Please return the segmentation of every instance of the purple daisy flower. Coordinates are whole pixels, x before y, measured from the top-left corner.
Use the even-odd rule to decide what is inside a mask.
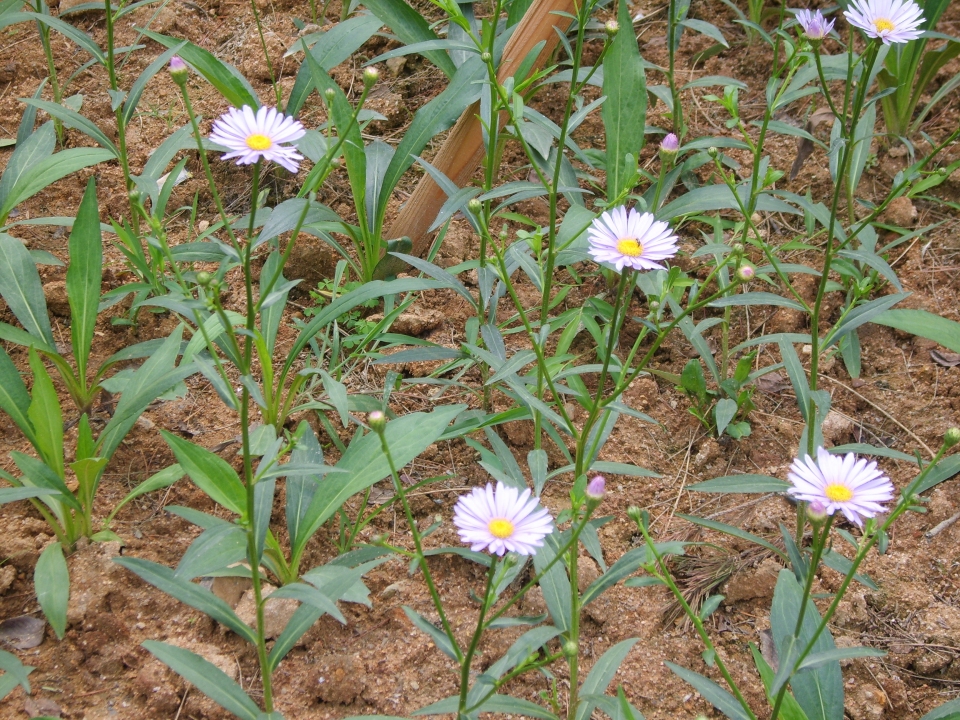
[[[891,500],[895,491],[891,480],[879,470],[875,461],[868,461],[851,453],[841,456],[832,454],[821,447],[817,449],[817,462],[808,456],[795,459],[788,473],[788,480],[795,486],[788,491],[794,498],[813,504],[818,503],[829,516],[840,510],[850,522],[862,527],[864,518],[871,518],[885,509],[881,503]]]
[[[553,529],[552,519],[547,510],[539,506],[538,498],[531,497],[531,490],[525,489],[522,493],[517,489],[498,482],[495,489],[489,482],[484,488],[476,488],[469,494],[460,497],[454,509],[453,523],[458,529],[461,541],[475,551],[487,550],[500,556],[512,551],[522,555],[533,555]]]
[[[659,261],[675,256],[677,252],[677,239],[666,222],[656,220],[653,214],[647,212],[641,213],[621,206],[603,213],[594,220],[588,231],[589,245],[588,252],[596,262],[613,264],[618,272],[622,272],[625,266],[637,270],[648,270],[667,269]]]
[[[864,31],[868,37],[879,39],[886,45],[904,43],[919,38],[923,32],[918,29],[924,20],[921,8],[911,0],[853,0],[844,14],[850,24]]]
[[[240,109],[232,108],[215,122],[209,140],[225,147],[230,151],[222,156],[224,160],[237,158],[237,165],[252,164],[261,159],[275,162],[293,173],[297,172],[300,160],[304,158],[295,148],[280,144],[298,140],[306,134],[303,125],[292,117],[283,115],[274,108],[264,106],[255,112],[249,105]]]
[[[833,20],[827,21],[819,9],[814,12],[804,9],[796,12],[796,18],[803,30],[805,36],[811,40],[821,40],[827,37],[833,28],[835,21]]]

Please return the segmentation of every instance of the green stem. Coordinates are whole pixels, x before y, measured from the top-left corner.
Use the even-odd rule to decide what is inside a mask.
[[[471,664],[475,653],[478,648],[484,629],[484,618],[495,597],[493,591],[495,574],[498,566],[496,558],[492,557],[487,575],[486,585],[483,597],[483,601],[473,636],[461,663],[460,693],[458,709],[458,720],[467,720],[468,716],[467,707]]]

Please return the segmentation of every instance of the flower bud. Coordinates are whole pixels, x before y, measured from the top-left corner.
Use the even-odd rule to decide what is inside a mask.
[[[512,567],[518,564],[520,557],[518,553],[512,552],[508,552],[505,556],[503,562],[505,567]]]
[[[363,73],[363,80],[365,88],[369,89],[371,87],[379,80],[379,72],[376,68],[371,66],[366,68]]]
[[[597,475],[589,481],[586,490],[586,495],[589,500],[596,502],[601,501],[605,495],[605,478],[601,475]]]
[[[334,88],[327,88],[324,92],[324,96],[328,102],[332,102],[336,95]]]
[[[712,146],[707,149],[707,153],[711,158],[715,158],[718,156],[719,152],[717,148],[713,146]]]
[[[660,152],[663,154],[673,155],[677,153],[679,149],[679,140],[676,134],[672,133],[668,133],[662,140],[660,146]]]
[[[756,272],[755,268],[750,263],[744,263],[738,268],[736,272],[738,279],[742,282],[748,282],[754,279]]]
[[[617,35],[620,29],[619,25],[615,20],[610,20],[605,23],[604,29],[607,36],[612,39]]]
[[[180,57],[175,55],[170,60],[168,68],[171,76],[179,85],[186,81],[188,74],[188,68],[185,62]]]
[[[822,503],[815,501],[808,504],[806,510],[806,514],[809,521],[814,525],[820,525],[826,520],[827,516],[826,509]]]
[[[490,52],[485,51],[481,53],[480,58],[483,63],[488,63],[492,60],[492,56]]]
[[[745,250],[745,246],[740,242],[734,244],[732,248],[734,253],[739,254],[737,255],[742,255]]]
[[[136,204],[141,204],[142,196],[139,190],[134,188],[129,191],[128,196],[131,203]]]
[[[467,207],[470,213],[474,215],[479,215],[482,210],[482,204],[480,200],[476,198],[473,198],[468,202]]]
[[[649,309],[653,312],[655,312],[660,309],[660,305],[659,301],[655,300],[651,300],[648,304]]]
[[[943,438],[943,443],[948,449],[960,443],[960,427],[953,427],[948,429]]]
[[[202,287],[205,287],[209,285],[212,279],[211,273],[205,271],[201,271],[196,273],[196,283]]]
[[[629,517],[635,522],[639,525],[642,519],[642,510],[637,506],[629,506],[626,512]]]
[[[386,417],[382,411],[374,411],[369,413],[367,419],[371,429],[379,434],[382,433],[385,428],[386,422]]]
[[[579,647],[577,642],[571,639],[564,642],[562,646],[562,651],[565,657],[570,658],[576,658],[579,652]]]

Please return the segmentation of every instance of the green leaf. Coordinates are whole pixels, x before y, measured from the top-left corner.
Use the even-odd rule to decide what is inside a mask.
[[[405,2],[401,0],[364,0],[364,5],[396,34],[402,43],[406,45],[438,39],[437,35],[433,32],[424,16],[412,8]],[[457,69],[449,55],[442,51],[427,51],[422,54],[441,70],[449,78],[453,78]]]
[[[622,662],[638,639],[632,638],[623,641],[613,646],[606,651],[591,669],[583,683],[581,691],[584,695],[603,694],[613,679]],[[575,720],[587,720],[591,715],[595,704],[585,700],[577,709]]]
[[[623,554],[606,572],[594,581],[583,593],[581,599],[581,604],[586,605],[621,580],[627,577],[654,560],[647,545],[632,549]],[[680,542],[668,542],[666,543],[657,543],[655,546],[659,555],[683,555],[686,543]]]
[[[101,457],[110,458],[120,443],[149,404],[197,370],[192,364],[173,366],[181,346],[182,324],[165,339],[158,350],[144,362],[127,384],[111,418],[97,440],[97,452]]]
[[[714,409],[716,425],[717,436],[722,435],[724,431],[736,415],[738,410],[737,402],[733,399],[729,398],[721,398],[718,402]]]
[[[692,523],[759,545],[774,552],[778,555],[786,559],[782,550],[766,540],[760,537],[743,530],[737,527],[716,521],[678,513],[677,516]]]
[[[451,127],[467,107],[479,97],[480,89],[479,80],[485,76],[485,67],[478,57],[471,57],[452,76],[449,85],[437,96],[418,110],[405,133],[384,174],[383,185],[376,211],[376,220],[382,223],[389,198],[403,174],[413,163],[415,159],[435,136]]]
[[[721,712],[732,720],[750,720],[750,717],[733,695],[712,681],[700,674],[669,662],[665,662],[668,668],[692,686],[709,702]]]
[[[141,645],[186,680],[194,685],[198,690],[229,712],[245,720],[257,720],[261,713],[258,707],[247,695],[239,685],[215,665],[191,651],[162,642],[147,640]]]
[[[718,210],[739,210],[740,206],[729,187],[722,185],[710,185],[689,191],[656,212],[657,218],[673,223],[675,219],[683,215],[708,212]],[[757,198],[756,210],[767,212],[782,212],[790,214],[801,214],[796,208],[766,193],[760,193]],[[740,187],[737,193],[743,198],[748,194],[748,188]]]
[[[774,306],[785,307],[793,310],[804,311],[804,307],[795,301],[773,293],[763,292],[750,292],[730,295],[717,299],[709,304],[710,307],[749,306],[761,305],[766,306]]]
[[[789,679],[794,695],[809,720],[842,720],[844,716],[843,693],[843,682],[839,662],[835,661],[825,665],[797,672]],[[779,574],[771,610],[771,627],[778,652],[782,660],[786,644],[793,634],[803,599],[803,591],[793,572],[784,568]],[[812,600],[807,597],[803,623],[798,640],[801,648],[805,647],[815,632],[821,620],[818,610]],[[818,654],[836,650],[832,637],[826,628],[813,645],[812,652]]]
[[[0,200],[0,225],[4,222],[12,209],[22,202],[53,183],[81,169],[114,159],[114,153],[101,148],[90,148],[84,147],[64,150],[27,167],[9,193]]]
[[[494,694],[483,703],[477,710],[481,712],[489,712],[518,715],[522,717],[530,717],[542,720],[557,720],[558,716],[531,701],[506,695]]]
[[[920,309],[897,309],[884,311],[871,319],[872,323],[888,326],[905,332],[932,340],[954,352],[960,352],[960,323]]]
[[[324,71],[328,72],[351,56],[359,48],[380,28],[382,21],[375,16],[360,14],[338,23],[326,32],[322,33],[308,51],[314,60]],[[313,87],[309,65],[305,60],[300,67],[286,106],[286,114],[297,116]],[[305,36],[301,42],[297,42],[286,52],[285,57],[304,49],[304,45],[310,45],[310,36]]]
[[[647,104],[647,96],[644,70],[635,34],[631,31],[617,34],[608,48],[603,64],[603,93],[607,97],[600,110],[606,137],[606,167],[607,197],[612,199],[620,196],[635,173],[637,160],[644,143],[644,133]],[[633,28],[628,3],[620,2],[618,12],[618,21],[622,29]],[[629,167],[627,160],[628,155],[631,159]]]
[[[680,24],[713,39],[727,48],[730,48],[729,44],[719,29],[711,23],[705,21],[693,19],[685,19]]]
[[[69,574],[60,543],[54,542],[47,546],[41,554],[35,567],[34,582],[38,601],[48,621],[59,639],[63,638],[66,629],[70,582]]]
[[[916,489],[916,493],[920,494],[949,478],[960,473],[960,455],[954,455],[943,459],[933,468],[929,470],[923,481]]]
[[[785,492],[793,486],[789,483],[770,476],[751,474],[724,476],[689,486],[688,489],[703,492],[726,493],[756,493]]]
[[[177,578],[188,581],[221,570],[246,558],[247,536],[245,529],[233,524],[223,524],[206,530],[192,542],[181,559],[174,573]]]
[[[960,699],[955,699],[946,703],[924,715],[920,720],[960,720]]]
[[[105,64],[105,58],[102,51],[96,43],[90,36],[66,22],[50,15],[32,12],[25,12],[21,13],[7,13],[0,17],[0,30],[10,25],[31,20],[45,25],[55,30],[84,49],[100,64]]]
[[[544,573],[544,569],[558,553],[561,548],[560,533],[555,528],[554,531],[544,539],[544,546],[534,556],[534,566],[538,574],[542,574],[539,580],[539,584],[543,594],[545,603],[553,621],[559,630],[565,632],[571,627],[570,604],[571,588],[563,560],[556,562]]]
[[[750,647],[757,668],[764,686],[768,700],[772,705],[774,701],[771,691],[771,687],[776,674],[763,657],[755,645],[751,642]],[[791,693],[787,692],[783,697],[781,708],[781,717],[785,720],[808,720],[796,700]]]
[[[31,256],[20,240],[4,233],[0,233],[0,291],[10,310],[29,334],[52,347],[55,343],[48,317],[46,303],[39,274]]]
[[[9,415],[30,442],[35,445],[36,441],[35,431],[28,414],[31,399],[19,372],[4,349],[0,346],[0,408]]]
[[[275,599],[292,599],[311,606],[322,612],[330,615],[341,623],[346,625],[346,619],[334,602],[329,596],[315,587],[306,583],[296,582],[284,586],[272,593],[269,597]]]
[[[0,178],[0,209],[6,205],[6,201],[20,181],[21,177],[31,168],[54,152],[56,141],[55,129],[52,122],[48,122],[32,132],[23,139],[18,141],[17,146],[8,160],[6,167]],[[0,226],[5,222],[4,215],[0,212]],[[25,112],[36,112],[34,108],[29,107]],[[33,129],[33,120],[29,127]]]
[[[22,686],[26,693],[30,695],[31,691],[28,675],[36,668],[29,666],[24,666],[18,658],[11,653],[0,650],[0,668],[6,673],[0,680],[5,686],[5,689],[0,689],[0,701],[18,685]]]
[[[62,105],[54,102],[35,98],[29,98],[21,101],[45,111],[49,115],[60,120],[64,126],[77,130],[86,135],[105,149],[110,151],[114,157],[119,158],[119,151],[116,146],[96,124],[81,114]]]
[[[369,433],[353,440],[335,467],[344,472],[332,474],[319,484],[302,519],[297,542],[292,549],[293,554],[299,556],[306,542],[327,519],[333,515],[348,498],[388,476],[390,469],[376,433]],[[463,405],[443,406],[430,413],[414,413],[387,423],[385,436],[397,469],[404,466],[420,454],[442,434],[453,418],[464,409]]]
[[[0,504],[4,504],[30,498],[37,497],[61,494],[58,490],[52,488],[24,486],[26,487],[10,487],[0,488]]]
[[[227,101],[238,108],[248,105],[255,111],[260,105],[255,92],[250,84],[235,67],[218,59],[211,53],[191,43],[184,44],[181,39],[172,38],[144,29],[138,29],[139,32],[168,48],[178,48],[178,55],[217,89]]]
[[[168,487],[173,484],[185,474],[182,468],[179,464],[173,464],[149,477],[135,488],[118,504],[112,510],[105,523],[106,526],[122,507],[134,499],[144,494]]]
[[[88,182],[68,243],[70,262],[66,275],[66,291],[71,313],[71,334],[74,358],[77,365],[77,376],[82,385],[86,385],[86,368],[94,334],[100,297],[101,279],[103,267],[102,236],[100,226],[95,180],[92,176]]]
[[[62,479],[65,473],[64,460],[63,419],[58,397],[52,381],[36,351],[30,347],[29,354],[29,362],[33,375],[33,395],[28,411],[28,416],[35,431],[35,446],[46,464]]]
[[[852,658],[871,657],[881,657],[887,655],[886,651],[874,648],[862,646],[854,647],[835,648],[834,650],[809,655],[799,666],[800,670],[817,667],[826,663]]]
[[[129,557],[117,557],[113,561],[137,575],[146,582],[186,604],[206,614],[221,624],[229,628],[252,644],[256,645],[256,636],[253,630],[237,617],[232,608],[224,601],[205,588],[176,576],[173,570],[165,566],[142,559]]]
[[[456,661],[457,655],[449,638],[443,630],[439,629],[432,623],[424,617],[409,607],[403,606],[404,612],[414,625],[422,631],[429,635],[439,650],[452,659]]]
[[[173,452],[182,468],[196,485],[214,501],[242,517],[246,514],[246,496],[244,486],[236,472],[227,462],[213,453],[167,431],[161,430],[161,434]]]
[[[132,121],[141,97],[146,85],[153,76],[167,66],[171,58],[179,52],[186,43],[184,42],[172,47],[160,55],[146,67],[131,86],[123,107],[122,118],[123,125],[129,125]]]

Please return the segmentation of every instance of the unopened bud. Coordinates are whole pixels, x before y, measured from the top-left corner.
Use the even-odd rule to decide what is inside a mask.
[[[482,204],[480,200],[476,198],[473,198],[468,202],[467,207],[470,213],[474,215],[478,215],[482,210]]]
[[[485,51],[481,53],[480,58],[483,63],[488,63],[492,60],[492,56],[490,52]]]
[[[626,512],[629,518],[630,518],[639,525],[641,521],[642,517],[642,510],[637,506],[629,506]]]
[[[612,39],[619,33],[620,27],[618,23],[614,20],[610,20],[605,23],[604,29],[607,36]]]
[[[660,308],[660,304],[659,301],[655,300],[651,300],[648,304],[650,310],[654,312],[658,310]]]
[[[168,68],[171,76],[179,85],[186,81],[188,74],[188,68],[185,62],[180,57],[175,55],[170,60]]]
[[[211,273],[205,271],[201,271],[196,273],[196,281],[199,286],[205,287],[209,285],[212,279]]]
[[[711,158],[715,158],[717,157],[719,152],[717,148],[712,146],[707,149],[707,153]]]
[[[665,154],[672,155],[676,154],[679,149],[679,140],[676,134],[672,133],[668,133],[662,140],[660,146],[660,152]]]
[[[508,552],[505,556],[503,562],[506,567],[512,567],[518,564],[520,556],[514,552]]]
[[[943,443],[948,449],[960,443],[960,427],[953,427],[948,429],[944,436]]]
[[[130,202],[134,204],[138,204],[141,202],[142,196],[138,189],[134,188],[129,191],[128,195]]]
[[[806,514],[809,521],[814,525],[820,525],[826,520],[827,514],[825,506],[818,501],[814,501],[809,503],[806,509]]]
[[[601,475],[597,475],[589,481],[586,490],[586,495],[588,499],[597,502],[601,501],[605,495],[605,478]]]
[[[379,79],[379,71],[374,67],[367,67],[363,73],[363,81],[366,88],[372,87]]]
[[[333,101],[336,95],[334,88],[328,88],[324,91],[324,95],[327,101],[329,102]]]
[[[739,254],[737,255],[742,255],[745,250],[745,246],[740,242],[734,244],[732,248],[734,253]]]
[[[573,640],[568,640],[563,643],[562,647],[562,651],[565,657],[570,658],[576,658],[579,652],[579,647],[577,642]]]
[[[750,263],[745,263],[738,268],[736,273],[739,280],[743,282],[748,282],[754,279],[756,272],[755,268]]]
[[[374,411],[369,413],[367,419],[371,429],[379,434],[383,432],[386,424],[386,417],[382,411]]]

